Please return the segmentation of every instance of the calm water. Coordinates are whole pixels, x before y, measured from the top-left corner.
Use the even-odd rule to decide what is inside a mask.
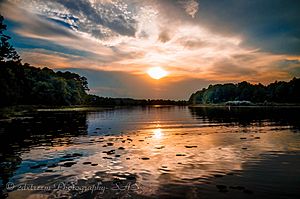
[[[0,175],[1,197],[6,198],[264,198],[300,198],[300,108],[214,108],[162,107],[142,107],[115,109],[103,109],[70,111],[66,110],[42,110],[9,120],[0,120]]]

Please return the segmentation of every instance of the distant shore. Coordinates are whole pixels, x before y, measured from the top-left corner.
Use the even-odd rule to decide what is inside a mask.
[[[300,104],[281,103],[276,103],[264,104],[260,104],[244,105],[229,105],[224,103],[220,103],[218,104],[201,104],[187,105],[190,107],[300,107]]]

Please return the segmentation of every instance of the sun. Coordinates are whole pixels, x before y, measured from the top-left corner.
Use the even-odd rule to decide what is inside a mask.
[[[162,78],[168,75],[168,72],[162,68],[160,67],[153,67],[149,69],[148,69],[147,73],[151,78],[156,79],[157,79],[157,80]]]

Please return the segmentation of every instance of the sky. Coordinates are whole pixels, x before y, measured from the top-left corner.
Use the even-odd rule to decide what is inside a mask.
[[[116,97],[178,99],[188,99],[191,93],[208,86],[209,84],[246,81],[267,84],[276,80],[282,80],[286,81],[294,77],[300,77],[300,1],[290,0],[141,0],[0,0],[0,12],[5,18],[5,22],[8,26],[8,33],[12,38],[11,42],[20,54],[23,61],[38,67],[47,67],[57,70],[76,72],[88,78],[90,93],[108,97]],[[150,78],[146,71],[153,67],[160,67],[167,71],[167,76],[158,80]]]

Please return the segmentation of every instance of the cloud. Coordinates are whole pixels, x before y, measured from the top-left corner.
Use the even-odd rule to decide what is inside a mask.
[[[193,0],[180,0],[179,3],[182,4],[183,7],[188,15],[192,16],[192,18],[194,18],[196,13],[198,12],[198,8],[199,4],[197,1]]]
[[[215,74],[220,75],[226,76],[230,75],[232,79],[237,79],[237,76],[242,79],[244,79],[246,75],[247,76],[253,76],[257,75],[257,71],[254,69],[249,68],[245,66],[236,64],[232,60],[228,59],[224,59],[214,63],[214,64],[210,71],[213,73],[217,73]],[[234,61],[236,61],[235,59]]]
[[[63,23],[70,28],[79,31],[90,33],[94,32],[95,37],[101,38],[106,36],[117,35],[117,34],[124,35],[133,36],[135,33],[135,27],[136,25],[135,16],[132,11],[125,2],[117,1],[107,1],[101,0],[97,1],[79,0],[74,1],[72,0],[55,0],[51,1],[43,0],[15,0],[9,2],[15,2],[15,5],[26,8],[30,10],[34,13],[49,19],[53,19],[55,21]],[[95,34],[96,32],[100,34]]]
[[[90,1],[82,0],[75,0],[77,1],[69,0],[56,0],[51,2],[56,2],[60,4],[69,12],[73,15],[81,19],[79,21],[79,26],[81,26],[88,31],[91,30],[98,30],[88,26],[93,25],[91,26],[97,25],[96,28],[100,28],[103,26],[118,34],[132,36],[135,34],[135,26],[136,22],[133,16],[125,3],[114,1],[109,2],[107,1],[96,3],[91,3]]]
[[[292,59],[284,59],[279,61],[275,63],[274,62],[274,67],[278,69],[276,70],[279,70],[287,73],[290,74],[291,77],[299,77],[300,75],[300,61],[299,57],[298,59],[290,58]]]
[[[21,36],[39,40],[43,40],[64,46],[73,49],[87,51],[97,54],[105,56],[111,54],[111,49],[108,48],[102,45],[99,45],[91,40],[86,39],[86,35],[82,34],[76,34],[76,32],[70,30],[63,26],[56,24],[52,21],[47,20],[45,17],[41,17],[33,12],[27,9],[20,7],[13,3],[8,2],[4,4],[1,4],[1,8],[3,11],[3,15],[8,19],[13,21],[18,24],[17,28],[14,31]],[[86,46],[90,46],[87,49]]]
[[[158,37],[158,40],[164,43],[170,40],[170,37],[168,31],[165,30],[161,32]]]
[[[98,70],[111,71],[122,71],[130,73],[133,73],[139,70],[133,67],[127,68],[120,64],[114,64],[112,68],[111,64],[123,59],[129,58],[132,55],[123,54],[123,55],[117,52],[112,56],[99,57],[97,54],[91,54],[77,55],[48,50],[42,49],[38,49],[32,48],[34,49],[20,49],[19,52],[21,56],[23,61],[39,67],[48,67],[56,69],[63,68],[81,68]],[[114,56],[119,55],[117,58]]]
[[[202,0],[199,9],[198,14],[196,17],[201,25],[208,28],[213,32],[226,35],[239,35],[243,37],[242,46],[260,49],[260,50],[278,54],[289,54],[300,55],[300,28],[298,24],[300,24],[300,17],[299,13],[300,1],[270,0],[254,0],[247,2],[235,0],[220,1],[218,0]]]

